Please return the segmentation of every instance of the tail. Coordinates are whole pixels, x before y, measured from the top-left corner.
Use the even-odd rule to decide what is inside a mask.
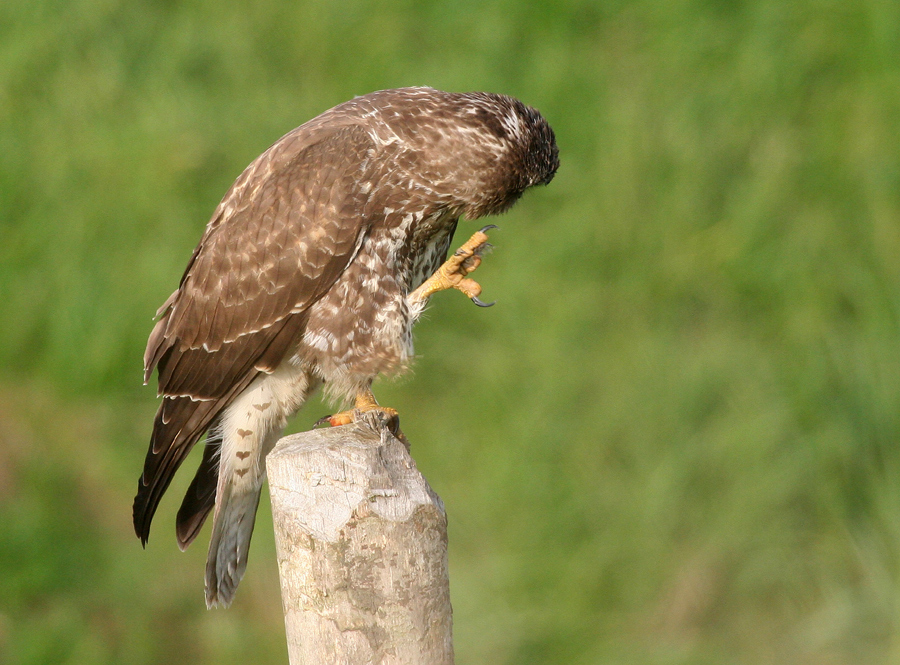
[[[236,589],[246,569],[250,542],[255,522],[256,513],[261,494],[262,476],[256,487],[237,487],[231,483],[220,483],[207,561],[205,590],[207,607],[226,607],[230,605],[234,597]]]

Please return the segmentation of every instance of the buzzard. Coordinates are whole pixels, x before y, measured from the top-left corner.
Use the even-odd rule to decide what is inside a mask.
[[[358,411],[380,410],[396,423],[396,411],[378,405],[369,388],[377,375],[400,371],[413,355],[411,328],[433,292],[457,288],[479,304],[480,286],[466,275],[477,267],[487,243],[486,226],[445,261],[459,218],[475,219],[507,210],[531,186],[549,183],[559,166],[553,130],[538,112],[511,97],[488,93],[448,93],[429,88],[406,88],[369,93],[334,107],[282,137],[240,175],[216,209],[188,263],[179,286],[159,310],[144,356],[145,384],[156,367],[161,400],[132,511],[136,534],[146,546],[154,512],[182,461],[204,433],[208,433],[200,465],[177,514],[176,537],[182,551],[194,540],[210,511],[214,511],[205,585],[207,606],[229,605],[246,567],[248,550],[265,473],[264,459],[293,415],[313,391],[322,386],[331,399],[355,401],[356,410],[329,417],[332,425],[349,422]]]

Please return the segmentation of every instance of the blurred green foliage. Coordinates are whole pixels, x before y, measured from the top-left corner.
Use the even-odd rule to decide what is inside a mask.
[[[449,508],[456,651],[460,663],[649,663],[884,663],[900,661],[900,191],[900,4],[889,0],[695,0],[290,2],[5,0],[0,6],[0,553],[0,663],[286,663],[270,517],[262,505],[248,573],[232,609],[207,613],[201,595],[205,543],[179,554],[170,529],[186,477],[174,482],[145,552],[131,533],[130,507],[155,407],[152,388],[141,387],[141,355],[155,309],[173,290],[204,224],[234,177],[275,138],[336,103],[371,90],[417,84],[512,94],[539,108],[556,128],[563,167],[550,187],[529,193],[492,236],[497,248],[478,273],[494,309],[479,311],[457,295],[438,295],[416,335],[421,360],[412,376],[379,385],[378,396],[401,411],[418,463]],[[317,402],[297,418],[296,431],[328,411]]]

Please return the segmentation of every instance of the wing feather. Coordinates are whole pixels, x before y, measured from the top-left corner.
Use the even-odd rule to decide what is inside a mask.
[[[186,269],[179,288],[167,301],[151,334],[145,354],[145,381],[157,367],[159,392],[164,398],[157,415],[134,506],[135,531],[146,543],[153,514],[179,465],[216,417],[261,372],[273,372],[302,333],[308,308],[326,293],[354,257],[372,220],[364,214],[368,189],[361,185],[375,177],[367,171],[376,147],[365,128],[357,124],[325,124],[320,120],[317,125],[299,127],[271,147],[239,177],[215,212]],[[208,512],[208,485],[193,489],[199,500],[191,504]],[[199,527],[205,517],[188,511],[185,535]],[[198,473],[198,481],[209,477],[209,471]]]
[[[204,447],[202,461],[186,493],[181,507],[178,512],[176,522],[176,534],[179,546],[182,551],[196,538],[209,513],[214,506],[218,476],[218,445],[208,441]]]

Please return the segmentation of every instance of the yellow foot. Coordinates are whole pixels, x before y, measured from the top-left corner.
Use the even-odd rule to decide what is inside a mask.
[[[327,423],[334,427],[349,424],[355,422],[361,414],[375,411],[382,414],[389,430],[398,439],[409,449],[409,443],[399,427],[399,414],[395,409],[388,407],[383,407],[378,404],[370,390],[365,390],[357,395],[355,401],[355,408],[322,418],[315,423],[316,428]]]
[[[466,276],[472,272],[481,264],[483,253],[490,248],[486,231],[498,227],[489,224],[477,232],[440,266],[437,271],[408,296],[411,302],[418,302],[426,299],[438,291],[450,289],[456,289],[468,296],[477,306],[488,307],[495,303],[483,303],[478,297],[481,293],[482,289],[478,283]]]

